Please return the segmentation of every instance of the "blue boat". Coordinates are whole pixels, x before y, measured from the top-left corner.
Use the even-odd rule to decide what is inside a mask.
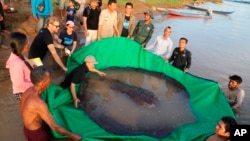
[[[205,8],[196,6],[188,5],[187,6],[188,8],[201,11],[209,11],[210,9]],[[228,15],[226,14],[231,14],[235,11],[225,11],[215,10],[211,9],[212,12],[214,13]]]

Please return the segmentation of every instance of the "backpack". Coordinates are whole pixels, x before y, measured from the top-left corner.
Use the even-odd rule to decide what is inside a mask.
[[[88,19],[90,14],[91,8],[89,4],[85,9],[87,10],[87,17]],[[101,10],[99,6],[96,7],[99,13]]]
[[[74,3],[74,8],[77,10],[81,9],[80,8],[80,3],[76,1]]]
[[[38,5],[37,5],[36,9],[38,10],[36,11],[40,11],[38,12],[43,13],[45,6],[45,1],[44,0]]]

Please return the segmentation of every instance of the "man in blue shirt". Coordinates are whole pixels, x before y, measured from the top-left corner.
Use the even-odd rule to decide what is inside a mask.
[[[32,0],[31,3],[32,12],[33,16],[37,22],[36,28],[36,32],[38,32],[41,28],[45,27],[45,24],[48,17],[53,14],[53,6],[51,0]]]

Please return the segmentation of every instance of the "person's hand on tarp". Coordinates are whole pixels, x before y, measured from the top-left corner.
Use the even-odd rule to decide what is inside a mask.
[[[74,98],[74,105],[76,109],[78,107],[78,103],[81,101],[77,98]]]
[[[103,77],[106,76],[106,73],[105,73],[101,71],[99,71],[98,74]]]

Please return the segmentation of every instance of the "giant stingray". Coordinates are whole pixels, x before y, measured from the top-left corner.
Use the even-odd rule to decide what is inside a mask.
[[[107,70],[108,76],[99,80],[99,76],[94,76],[90,75],[89,84],[86,89],[86,93],[82,98],[81,108],[74,108],[71,94],[69,89],[63,89],[56,85],[52,85],[44,92],[43,96],[47,103],[48,107],[56,122],[70,131],[80,134],[84,137],[83,141],[118,140],[123,140],[172,141],[202,141],[210,134],[214,133],[214,127],[219,119],[223,116],[230,116],[234,117],[234,114],[226,100],[217,82],[195,76],[177,69],[160,57],[148,52],[137,43],[127,38],[106,38],[93,43],[76,51],[67,61],[68,73],[83,63],[84,59],[87,55],[94,55],[99,63],[96,68],[102,70]],[[143,70],[139,72],[137,77],[134,76],[135,72],[127,73],[120,73],[128,70],[116,70],[111,73],[108,72],[110,67],[131,68]],[[55,132],[52,132],[56,138],[66,137]],[[147,72],[156,72],[160,77],[154,75]],[[130,93],[131,88],[133,93],[140,93],[134,96]],[[148,95],[145,97],[141,94],[145,91]],[[118,87],[126,88],[118,91]],[[151,97],[155,100],[146,100]],[[149,96],[152,91],[154,96]],[[75,87],[79,90],[79,85]],[[116,104],[121,106],[113,106]]]
[[[110,68],[103,71],[107,73],[107,76],[103,78],[99,76],[91,74],[88,78],[88,82],[84,89],[80,92],[81,106],[95,122],[108,131],[114,133],[121,135],[146,135],[160,138],[166,136],[177,127],[183,124],[196,121],[191,112],[189,105],[189,98],[187,93],[183,87],[177,82],[160,73],[151,72],[140,69],[124,68]]]

